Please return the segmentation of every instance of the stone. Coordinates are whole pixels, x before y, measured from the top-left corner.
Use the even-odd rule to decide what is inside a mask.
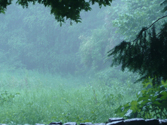
[[[80,125],[94,125],[90,122],[86,122],[84,123],[80,123]]]
[[[162,125],[167,125],[167,119],[159,119],[159,124]]]
[[[62,122],[52,122],[48,125],[62,125]]]
[[[159,125],[159,120],[155,119],[147,119],[145,120],[146,124],[147,125]]]
[[[125,119],[121,117],[117,118],[109,118],[108,122],[121,121],[123,121]]]
[[[144,119],[142,118],[132,118],[134,119],[130,119],[124,120],[125,125],[146,125],[146,123]]]
[[[77,125],[77,123],[75,122],[68,122],[66,123],[62,124],[64,125]]]
[[[125,125],[124,121],[113,121],[115,122],[111,122],[106,125]]]

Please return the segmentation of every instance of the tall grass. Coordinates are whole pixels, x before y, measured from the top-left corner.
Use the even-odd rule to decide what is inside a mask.
[[[32,124],[39,123],[43,123],[47,124],[53,121],[57,121],[68,122],[68,121],[80,123],[87,122],[91,122],[95,123],[105,122],[111,117],[115,117],[114,111],[119,105],[136,98],[135,93],[141,89],[141,86],[128,82],[126,84],[118,83],[114,83],[113,82],[111,86],[107,86],[100,81],[95,78],[90,80],[85,79],[87,78],[76,76],[78,77],[70,76],[62,76],[54,74],[54,75],[48,73],[42,74],[36,71],[20,70],[15,71],[17,72],[0,72],[0,123],[15,124],[23,124],[27,123]]]

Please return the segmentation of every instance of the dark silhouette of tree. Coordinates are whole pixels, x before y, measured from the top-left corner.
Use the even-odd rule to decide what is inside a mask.
[[[112,1],[113,0],[17,0],[17,2],[16,3],[20,5],[24,8],[24,7],[28,7],[29,3],[33,3],[33,4],[37,3],[42,4],[46,7],[50,7],[51,9],[51,14],[54,14],[55,18],[58,22],[64,22],[66,17],[66,19],[68,19],[72,20],[70,21],[81,22],[80,13],[82,10],[86,11],[90,11],[91,9],[90,5],[92,4],[98,3],[100,7],[110,5]],[[12,0],[1,0],[0,3],[0,13],[5,13],[5,11],[8,5],[12,4]]]
[[[113,60],[111,66],[118,65],[122,64],[121,65],[123,72],[125,68],[128,68],[130,71],[139,73],[142,77],[136,81],[140,81],[146,79],[152,79],[153,81],[153,86],[155,86],[155,84],[160,84],[162,80],[166,81],[167,79],[167,22],[163,24],[162,28],[161,28],[159,33],[156,33],[155,27],[155,23],[159,20],[166,17],[165,15],[164,17],[162,17],[157,20],[147,28],[148,27],[143,27],[141,31],[139,33],[134,41],[130,42],[123,41],[118,45],[108,52],[110,54],[107,56],[111,56]],[[153,29],[149,30],[148,29],[152,27],[152,28]]]

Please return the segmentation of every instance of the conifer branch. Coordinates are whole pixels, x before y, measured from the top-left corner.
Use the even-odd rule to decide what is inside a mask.
[[[164,16],[159,18],[146,29],[148,29],[154,25],[155,23],[164,18],[167,17],[167,15]]]
[[[136,39],[132,41],[135,42],[142,34],[142,33],[152,27],[155,23],[164,18],[167,17],[167,15],[164,16],[159,18],[155,21],[148,27],[143,27]]]
[[[159,18],[155,21],[148,27],[143,27],[139,34],[138,34],[137,38],[132,41],[135,42],[139,37],[140,39],[140,37],[144,31],[145,31],[152,27],[155,23],[164,18],[167,17],[167,15],[163,16]],[[109,53],[113,50],[112,49],[107,52],[108,53]],[[159,33],[158,32],[158,34],[159,34]],[[111,55],[111,54],[110,53],[110,55]]]

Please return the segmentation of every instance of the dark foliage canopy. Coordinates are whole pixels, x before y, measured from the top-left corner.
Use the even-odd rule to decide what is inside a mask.
[[[65,18],[77,22],[81,22],[80,13],[82,10],[86,11],[90,11],[91,9],[90,5],[92,4],[98,3],[100,7],[102,7],[102,5],[106,6],[111,4],[112,0],[17,0],[17,2],[16,3],[20,5],[24,8],[24,7],[28,7],[29,3],[34,3],[32,4],[38,3],[42,4],[46,7],[50,7],[51,9],[51,14],[54,14],[55,18],[58,22],[64,22],[65,20]],[[8,5],[12,4],[12,0],[0,0],[0,13],[5,13],[5,11]]]
[[[145,27],[143,27],[141,31],[139,33],[134,41],[130,42],[123,41],[118,45],[116,47],[109,51],[109,56],[112,56],[113,58],[112,66],[121,64],[122,66],[122,70],[126,69],[127,67],[130,71],[137,72],[142,76],[139,80],[147,79],[149,78],[153,79],[153,85],[158,84],[160,84],[161,79],[162,80],[167,80],[167,32],[167,23],[164,23],[159,33],[156,33],[155,27],[153,23],[149,28]],[[152,26],[152,29],[148,31],[148,29]]]

